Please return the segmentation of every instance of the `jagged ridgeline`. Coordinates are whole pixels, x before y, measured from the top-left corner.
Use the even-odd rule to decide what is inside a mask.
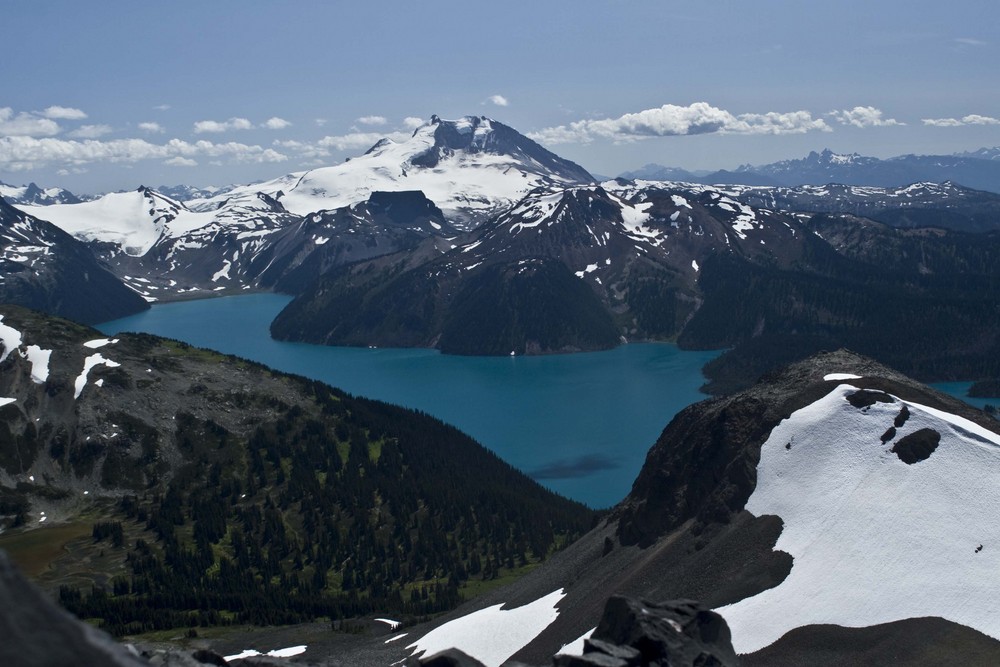
[[[583,506],[550,493],[457,430],[424,414],[351,396],[323,384],[269,370],[261,365],[148,335],[127,335],[108,341],[91,329],[19,308],[1,306],[4,362],[0,363],[0,547],[23,555],[52,535],[40,582],[55,591],[67,608],[119,635],[164,628],[233,623],[290,623],[319,617],[346,618],[375,611],[417,616],[454,607],[465,596],[513,572],[525,570],[591,527],[595,514]]]

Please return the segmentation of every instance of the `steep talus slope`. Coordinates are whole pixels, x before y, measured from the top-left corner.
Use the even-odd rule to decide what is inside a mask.
[[[994,484],[1000,473],[1000,425],[983,413],[858,355],[839,350],[800,362],[738,394],[693,405],[678,414],[651,450],[631,493],[600,526],[527,577],[451,614],[446,620],[463,619],[498,602],[514,609],[536,603],[556,589],[560,591],[555,618],[536,624],[534,636],[513,657],[537,665],[596,625],[604,598],[616,593],[653,599],[695,598],[717,608],[730,624],[734,644],[750,664],[869,664],[887,656],[906,657],[908,664],[993,662],[1000,658],[999,634],[986,581],[997,557],[1000,538],[992,520],[1000,501]],[[929,431],[937,432],[933,447],[913,448],[910,444]],[[458,647],[472,655],[479,638]]]
[[[454,607],[468,591],[532,566],[592,525],[593,512],[545,490],[458,431],[425,415],[348,395],[319,383],[275,372],[253,363],[147,335],[123,335],[111,340],[88,328],[14,307],[0,307],[0,503],[0,547],[26,555],[49,534],[54,543],[29,560],[45,587],[58,590],[61,603],[82,617],[99,619],[114,634],[201,625],[290,623],[327,615],[338,619],[367,614],[413,617]]]
[[[25,214],[0,198],[0,303],[13,303],[89,323],[96,323],[138,312],[149,307],[142,298],[127,287],[97,260],[89,248],[54,225]]]

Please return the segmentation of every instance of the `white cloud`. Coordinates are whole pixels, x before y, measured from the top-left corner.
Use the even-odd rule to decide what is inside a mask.
[[[411,129],[415,129],[421,126],[426,122],[423,118],[415,117],[410,116],[403,119],[403,126]]]
[[[279,117],[272,117],[263,124],[263,127],[273,130],[279,130],[284,129],[292,125],[292,123]]]
[[[193,159],[177,156],[164,161],[163,164],[171,166],[184,167],[193,167],[198,166],[198,162]]]
[[[155,110],[161,111],[165,111],[171,109],[171,105],[167,104],[162,104],[151,107]]]
[[[506,107],[509,105],[508,99],[502,95],[496,94],[489,97],[484,103],[490,103],[497,106]]]
[[[845,110],[833,111],[826,114],[844,125],[849,125],[860,128],[894,126],[901,126],[906,124],[890,118],[883,118],[883,111],[871,106],[863,107],[859,105],[850,110]]]
[[[962,122],[968,125],[996,125],[1000,124],[1000,119],[976,114],[972,114],[963,117]]]
[[[326,119],[322,118],[318,118],[314,120],[314,121],[317,127],[322,127],[329,121]]]
[[[58,134],[62,128],[53,120],[22,112],[15,115],[12,109],[4,106],[0,111],[0,136],[27,136],[31,137],[50,136]]]
[[[955,118],[921,119],[924,125],[939,127],[957,127],[971,125],[1000,125],[1000,118],[991,117],[977,114],[964,115],[961,119]]]
[[[964,37],[962,38],[957,38],[953,40],[956,43],[963,46],[969,46],[978,47],[985,46],[989,43],[980,39]]]
[[[153,133],[162,133],[165,131],[162,125],[158,124],[160,123],[149,121],[151,122],[142,122],[138,124],[138,128],[146,132]]]
[[[381,140],[387,138],[394,141],[403,141],[410,137],[409,133],[403,132],[382,133],[376,132],[352,132],[342,135],[328,135],[314,142],[306,142],[294,140],[275,141],[272,145],[296,153],[298,157],[306,159],[317,159],[330,157],[333,151],[351,151],[366,150]]]
[[[95,139],[113,132],[113,128],[105,124],[97,124],[93,125],[83,125],[77,129],[69,133],[68,136],[86,139]]]
[[[123,139],[107,141],[93,140],[76,141],[53,138],[36,138],[24,136],[0,137],[0,168],[12,171],[22,171],[50,166],[71,167],[92,163],[106,162],[127,164],[149,159],[166,160],[177,157],[192,159],[196,157],[225,158],[232,162],[245,163],[281,162],[287,160],[287,156],[273,149],[233,142],[217,143],[202,140],[193,143],[174,138],[163,144],[154,144],[141,139]]]
[[[40,115],[50,119],[65,120],[82,120],[88,117],[86,113],[79,109],[59,106],[50,106],[40,113]]]
[[[299,158],[319,159],[330,156],[330,151],[326,148],[320,147],[316,145],[295,140],[276,141],[272,144],[285,150],[296,153]]]
[[[315,143],[320,147],[325,148],[332,148],[338,150],[350,150],[365,149],[369,148],[382,139],[387,138],[394,141],[402,141],[410,137],[405,133],[392,133],[388,134],[378,133],[352,132],[344,135],[331,136],[327,136]]]
[[[687,106],[665,105],[661,107],[623,115],[612,119],[584,120],[541,130],[527,135],[532,139],[548,144],[571,143],[588,143],[596,139],[607,139],[617,142],[628,142],[655,137],[718,133],[727,134],[799,134],[811,131],[832,131],[823,119],[813,118],[809,111],[778,112],[736,115],[703,102],[698,102]]]
[[[371,126],[384,125],[388,122],[386,117],[378,115],[370,115],[366,116],[360,117],[355,121],[361,124]]]
[[[210,120],[198,121],[194,123],[194,131],[196,134],[205,133],[219,133],[234,130],[248,130],[253,128],[253,124],[246,118],[235,117],[223,122]]]

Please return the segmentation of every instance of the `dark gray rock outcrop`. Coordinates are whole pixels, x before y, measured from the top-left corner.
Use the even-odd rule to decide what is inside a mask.
[[[585,641],[584,655],[580,656],[556,656],[554,667],[644,667],[658,665],[674,667],[734,667],[740,664],[732,645],[730,631],[724,619],[718,614],[691,600],[675,600],[658,604],[615,595],[608,600],[601,620],[591,638]]]
[[[89,665],[100,665],[106,667],[139,667],[148,664],[105,633],[79,621],[56,605],[17,571],[4,552],[0,551],[0,617],[0,665],[23,667],[53,667]]]

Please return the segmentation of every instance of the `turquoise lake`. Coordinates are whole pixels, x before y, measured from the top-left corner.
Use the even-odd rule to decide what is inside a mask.
[[[154,305],[149,311],[98,326],[106,334],[130,331],[151,333],[251,359],[281,370],[321,380],[350,393],[418,409],[458,427],[516,467],[553,490],[597,508],[610,507],[627,495],[648,451],[670,419],[684,407],[707,397],[697,390],[704,381],[700,368],[719,352],[687,352],[669,344],[629,344],[607,352],[531,357],[459,357],[422,349],[375,349],[330,347],[274,341],[269,335],[269,323],[291,298],[273,294],[254,294]]]

